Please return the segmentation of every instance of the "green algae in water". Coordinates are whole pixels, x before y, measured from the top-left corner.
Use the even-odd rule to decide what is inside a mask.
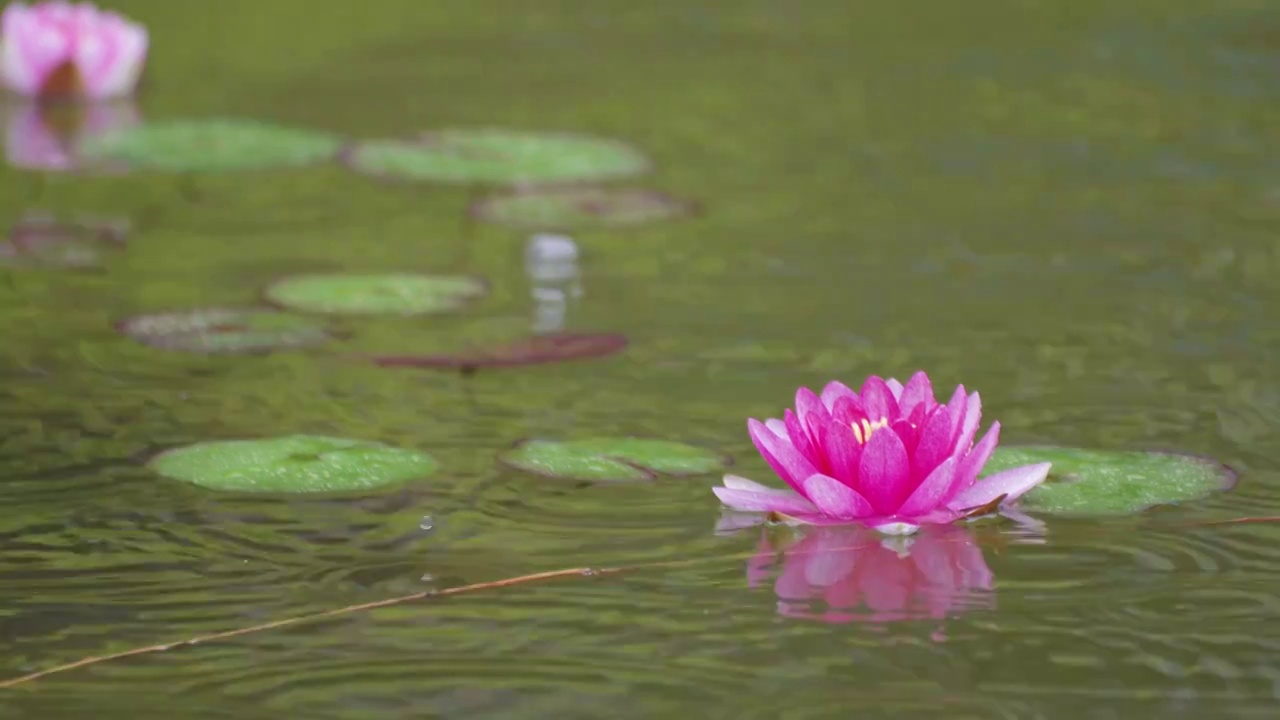
[[[431,456],[418,451],[393,447],[378,442],[312,435],[294,435],[263,439],[204,442],[160,453],[147,464],[149,468],[161,475],[215,490],[243,492],[309,493],[365,490],[427,478],[438,469],[438,464]]]
[[[564,332],[517,339],[511,342],[451,353],[410,355],[379,355],[372,358],[373,363],[383,367],[448,368],[470,370],[485,368],[516,367],[605,357],[625,350],[628,344],[627,336],[617,333],[577,333]]]
[[[600,181],[636,175],[648,171],[650,164],[646,157],[631,146],[614,140],[561,134],[522,132],[488,129],[447,129],[410,139],[367,140],[351,145],[343,155],[347,166],[359,173],[388,178],[451,183],[504,185]]]
[[[470,301],[487,293],[487,285],[482,279],[470,276],[451,276],[390,273],[386,274],[312,274],[287,277],[270,285],[265,292],[268,301],[292,309],[307,312],[341,315],[389,314],[410,315],[447,312],[458,309]]]
[[[541,229],[576,229],[622,227],[676,218],[693,212],[693,205],[655,190],[639,188],[570,187],[544,189],[506,193],[483,199],[472,206],[471,212],[477,219],[515,227]]]
[[[145,345],[161,349],[205,353],[251,353],[316,345],[332,339],[330,333],[311,319],[273,310],[256,309],[208,308],[183,311],[135,316],[119,323],[116,328],[122,333]]]
[[[1110,451],[1049,447],[1000,447],[984,467],[984,476],[1017,466],[1048,461],[1053,463],[1047,481],[1021,498],[1020,505],[1027,510],[1051,513],[1087,515],[1113,515],[1138,513],[1153,506],[1201,499],[1215,492],[1229,489],[1234,485],[1236,474],[1223,464],[1208,458],[1172,453],[1140,451]]]
[[[121,161],[133,167],[176,172],[215,172],[300,166],[333,159],[342,145],[342,139],[330,133],[280,126],[248,119],[214,118],[158,121],[86,138],[80,152],[88,159]]]
[[[499,458],[503,463],[526,472],[558,478],[593,481],[628,481],[647,480],[659,475],[687,476],[711,473],[723,469],[728,463],[728,459],[708,449],[672,441],[638,438],[591,438],[563,442],[540,440],[523,441]]]

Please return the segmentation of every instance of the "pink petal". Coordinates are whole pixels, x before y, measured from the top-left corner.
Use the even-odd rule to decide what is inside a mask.
[[[973,485],[982,468],[989,459],[998,442],[1000,426],[998,421],[993,423],[991,427],[983,438],[964,457],[958,467],[951,487],[944,496],[943,503],[950,507],[955,507],[953,499]]]
[[[832,381],[825,386],[821,393],[821,400],[828,410],[833,410],[838,399],[843,398],[850,398],[857,399],[857,394],[847,386],[837,381]]]
[[[803,494],[802,480],[817,472],[813,465],[786,440],[773,433],[769,428],[757,420],[751,418],[748,422],[749,435],[760,454],[777,474],[794,489]]]
[[[900,419],[890,423],[890,429],[897,434],[899,438],[902,442],[906,453],[910,456],[915,452],[920,438],[920,429],[904,419]]]
[[[953,480],[958,460],[956,455],[948,458],[929,474],[911,494],[898,511],[901,516],[916,516],[925,514],[937,508],[942,501],[945,494],[950,488]]]
[[[826,472],[825,454],[814,444],[807,430],[793,411],[789,409],[784,412],[784,420],[788,437],[793,446],[820,472]]]
[[[962,415],[962,422],[958,425],[956,440],[954,447],[955,452],[967,452],[970,448],[977,431],[981,418],[981,400],[978,392],[974,392],[966,400],[965,409]]]
[[[872,433],[863,450],[859,465],[857,488],[878,512],[889,515],[897,511],[912,489],[908,485],[910,470],[909,460],[902,442],[895,433],[880,430]]]
[[[823,513],[830,517],[851,520],[873,514],[874,510],[870,502],[857,491],[833,478],[819,474],[814,474],[806,479],[803,484],[805,493]]]
[[[818,396],[807,388],[800,388],[796,395],[796,413],[801,420],[816,448],[821,449],[824,444],[824,437],[829,428],[831,421],[831,415]]]
[[[778,437],[782,439],[789,439],[789,435],[784,421],[776,418],[769,418],[764,421],[765,426]]]
[[[50,74],[59,66],[71,60],[73,41],[69,34],[56,24],[45,19],[37,9],[16,3],[7,6],[1,20],[2,28],[0,38],[0,68],[5,84],[21,94],[32,96],[37,94]]]
[[[1006,502],[1013,501],[1045,480],[1052,464],[1046,462],[1018,467],[1003,471],[977,482],[961,492],[947,504],[953,509],[961,512],[986,505],[1002,495],[1007,495]]]
[[[899,400],[904,388],[903,384],[895,378],[890,378],[884,381],[886,385],[890,390],[896,400]]]
[[[859,394],[868,415],[872,422],[876,422],[883,418],[892,420],[899,418],[898,405],[890,389],[882,379],[876,376],[871,376],[865,381]]]
[[[785,515],[813,513],[816,509],[812,504],[794,492],[781,490],[755,491],[734,489],[727,487],[712,487],[713,492],[722,503],[731,509],[743,512],[777,512]]]
[[[916,407],[923,405],[930,410],[929,405],[937,405],[930,379],[922,370],[912,375],[898,398],[898,403],[902,414],[910,416]]]
[[[104,13],[100,16],[96,27],[78,40],[75,55],[75,62],[83,83],[86,95],[95,99],[103,99],[127,95],[133,91],[140,77],[148,50],[149,39],[146,30],[117,16]]]
[[[953,420],[948,407],[939,407],[933,412],[920,432],[920,438],[912,458],[912,477],[921,477],[933,471],[945,459],[953,454]]]
[[[857,480],[859,463],[863,450],[862,446],[858,444],[849,426],[836,425],[833,421],[823,434],[823,449],[831,476],[852,487]]]

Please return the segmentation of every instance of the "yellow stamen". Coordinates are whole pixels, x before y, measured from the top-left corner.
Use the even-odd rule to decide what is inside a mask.
[[[882,418],[875,422],[871,422],[865,418],[858,422],[851,423],[851,428],[855,438],[859,444],[864,444],[868,442],[873,432],[878,429],[887,427],[889,425],[887,418]]]

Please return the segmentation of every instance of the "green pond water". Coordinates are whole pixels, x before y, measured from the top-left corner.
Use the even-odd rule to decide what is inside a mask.
[[[397,137],[440,126],[581,132],[634,142],[656,165],[639,183],[700,204],[695,218],[579,232],[581,295],[567,304],[565,329],[628,334],[626,353],[577,363],[459,372],[378,367],[351,359],[362,352],[433,351],[530,331],[539,312],[523,262],[527,231],[467,221],[465,187],[381,182],[331,166],[234,174],[85,176],[0,169],[0,221],[8,227],[29,211],[129,219],[129,242],[96,272],[0,268],[0,674],[10,678],[79,659],[408,594],[563,568],[651,565],[402,604],[84,667],[0,690],[0,715],[7,718],[924,718],[1270,718],[1280,700],[1280,524],[1204,525],[1207,521],[1280,513],[1280,11],[1260,0],[874,2],[385,0],[359,5],[299,0],[121,1],[112,5],[150,26],[154,48],[140,110],[147,119],[233,115],[366,137]],[[780,570],[752,553],[784,542],[779,532],[716,533],[715,476],[595,484],[538,478],[495,461],[518,439],[634,434],[680,440],[731,454],[736,473],[777,484],[748,441],[745,418],[777,416],[797,387],[922,369],[941,387],[977,388],[1005,443],[1177,449],[1217,457],[1242,471],[1236,491],[1136,516],[1101,519],[1047,518],[1040,536],[1004,524],[923,535],[909,551],[858,535],[805,538],[828,549]],[[281,274],[333,270],[469,273],[488,278],[491,294],[449,317],[341,319],[349,338],[333,345],[266,356],[202,356],[151,349],[115,333],[112,324],[135,313],[250,304]],[[442,467],[430,480],[345,497],[228,495],[152,475],[141,464],[156,450],[199,441],[299,433],[360,438],[429,451]],[[826,579],[847,608],[805,603],[794,588]]]

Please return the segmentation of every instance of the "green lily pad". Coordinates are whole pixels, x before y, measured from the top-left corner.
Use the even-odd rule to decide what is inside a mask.
[[[371,274],[338,274],[323,273],[291,276],[277,281],[265,289],[266,299],[278,305],[295,310],[317,313],[343,315],[389,314],[410,315],[452,311],[487,293],[487,284],[480,278],[469,276],[426,275],[405,273]]]
[[[491,129],[447,129],[423,134],[416,138],[363,141],[349,146],[342,157],[353,171],[380,177],[452,183],[504,185],[598,181],[641,174],[650,168],[647,158],[631,146],[617,141],[572,135],[507,131]]]
[[[431,456],[418,451],[393,447],[377,442],[323,436],[294,435],[263,439],[204,442],[163,452],[149,462],[148,467],[161,475],[215,490],[249,492],[310,493],[364,490],[426,478],[437,470],[438,464]]]
[[[984,468],[983,476],[1025,464],[1051,462],[1052,466],[1047,481],[1021,498],[1020,505],[1027,510],[1050,513],[1100,515],[1133,514],[1158,505],[1196,500],[1234,486],[1236,475],[1230,468],[1212,459],[1174,453],[1138,451],[1110,451],[1049,447],[999,447]]]
[[[273,310],[251,309],[210,308],[139,316],[126,319],[117,325],[117,330],[141,343],[156,348],[206,353],[249,353],[314,345],[330,340],[331,334],[310,319]]]
[[[637,438],[592,438],[562,442],[541,440],[523,441],[500,457],[501,462],[517,469],[536,474],[559,478],[592,481],[624,481],[647,480],[659,475],[686,476],[705,474],[720,470],[728,464],[728,458],[707,449],[672,441]]]
[[[480,200],[471,207],[472,215],[482,220],[517,227],[544,229],[579,229],[629,226],[679,217],[693,212],[693,205],[655,190],[639,188],[567,187],[505,193]]]
[[[339,137],[325,132],[285,127],[247,119],[215,118],[150,122],[134,127],[105,132],[85,139],[80,149],[81,154],[88,159],[121,161],[135,167],[177,172],[214,172],[299,166],[334,159],[343,142]]]

